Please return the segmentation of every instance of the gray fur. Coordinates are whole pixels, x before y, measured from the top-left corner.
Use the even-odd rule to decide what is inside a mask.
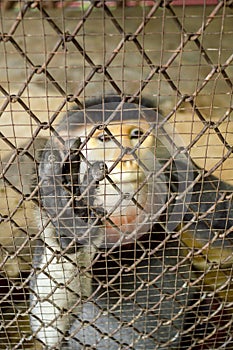
[[[100,350],[131,349],[135,350],[176,349],[182,345],[184,349],[189,347],[193,334],[186,335],[188,327],[192,328],[196,317],[195,311],[192,307],[196,300],[196,290],[189,286],[191,261],[180,258],[180,240],[171,241],[173,227],[166,216],[172,213],[176,227],[183,220],[185,224],[190,222],[194,214],[207,211],[215,203],[217,191],[221,195],[218,185],[223,188],[223,192],[228,189],[220,182],[214,186],[215,177],[205,178],[204,193],[202,193],[203,183],[199,182],[187,192],[188,203],[182,199],[174,200],[168,210],[150,226],[151,230],[134,245],[119,247],[109,254],[105,251],[104,260],[93,263],[94,257],[103,240],[104,230],[101,224],[101,218],[105,213],[103,208],[94,208],[94,201],[98,188],[98,182],[107,175],[107,170],[104,163],[87,164],[88,170],[80,181],[79,170],[80,160],[78,140],[74,149],[66,143],[48,144],[45,148],[39,170],[39,179],[42,183],[40,197],[44,210],[42,217],[37,214],[40,229],[43,233],[34,258],[35,277],[31,284],[31,323],[34,334],[49,349],[91,349]],[[66,116],[59,130],[77,128],[86,122],[100,124],[110,119],[121,121],[122,114],[131,119],[147,116],[149,121],[155,124],[159,117],[156,111],[133,104],[126,103],[115,113],[120,101],[114,101],[104,105],[104,101],[93,106],[89,106],[86,111],[74,111]],[[199,237],[207,240],[213,234],[212,229],[221,230],[232,225],[232,203],[224,199],[217,207],[217,212],[212,212],[202,220],[193,223],[190,228]],[[173,170],[168,169],[164,177],[170,182],[169,195],[185,191],[199,173],[199,169],[192,163],[190,168],[181,158],[180,162],[184,167],[179,175],[179,167]],[[83,198],[74,203],[70,199],[78,198],[84,194]],[[181,174],[183,176],[180,190],[178,178]],[[215,245],[220,246],[223,240],[217,239]],[[166,153],[161,156],[166,163]],[[63,150],[70,147],[66,155]],[[226,244],[232,244],[230,237]],[[91,183],[91,187],[86,191],[87,186]],[[165,228],[166,234],[161,227]]]

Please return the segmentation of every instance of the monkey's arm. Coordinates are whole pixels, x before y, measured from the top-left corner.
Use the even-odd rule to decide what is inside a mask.
[[[174,201],[169,205],[167,210],[161,218],[165,228],[172,226],[177,232],[175,237],[179,237],[183,248],[180,252],[185,256],[192,256],[193,275],[194,279],[198,279],[205,291],[211,291],[216,298],[221,297],[222,300],[232,302],[233,300],[232,266],[233,262],[233,233],[232,229],[233,225],[233,187],[213,175],[209,175],[201,169],[188,157],[179,158],[167,167],[165,172],[165,176],[169,185],[168,197],[177,194]],[[161,164],[164,165],[166,160],[161,160]]]
[[[121,247],[119,257],[116,251],[112,253],[94,266],[93,300],[83,304],[82,310],[78,313],[70,333],[70,349],[84,349],[86,345],[93,349],[100,350],[107,349],[116,350],[122,348],[138,350],[145,349],[177,349],[182,341],[188,342],[188,336],[185,336],[185,329],[193,325],[195,316],[189,309],[195,298],[195,289],[189,286],[189,263],[180,265],[179,250],[177,242],[165,242],[158,248],[156,242],[136,245],[132,250],[127,247]],[[151,254],[154,248],[155,252]],[[154,235],[158,234],[157,230]]]
[[[91,277],[87,271],[90,266],[96,247],[103,240],[103,234],[100,220],[88,205],[83,198],[74,202],[73,196],[80,197],[86,186],[90,186],[93,198],[99,177],[104,177],[104,166],[101,162],[97,162],[90,166],[86,175],[84,184],[79,184],[79,167],[70,169],[72,186],[66,178],[62,156],[59,151],[53,150],[52,154],[45,151],[42,156],[39,172],[40,184],[40,197],[43,208],[47,215],[38,211],[37,218],[40,222],[40,229],[44,231],[37,245],[34,255],[35,276],[31,283],[31,325],[35,335],[49,348],[60,344],[70,326],[71,318],[70,313],[79,309],[81,303],[91,292]],[[77,187],[75,191],[68,192],[66,187]],[[78,154],[72,161],[78,163]]]
[[[233,302],[233,285],[231,281],[231,275],[233,260],[233,200],[232,202],[233,187],[220,180],[212,175],[206,176],[204,173],[201,180],[196,183],[192,189],[192,195],[181,227],[181,239],[185,247],[187,247],[186,253],[193,252],[193,268],[197,271],[198,275],[202,275],[202,279],[204,286],[207,290],[215,291],[220,287],[219,293],[217,291],[217,296],[229,301]],[[198,175],[198,168],[196,168],[195,175]]]

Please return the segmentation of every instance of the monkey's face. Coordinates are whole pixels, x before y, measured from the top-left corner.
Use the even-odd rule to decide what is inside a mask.
[[[108,174],[98,185],[95,196],[94,205],[103,207],[107,213],[105,221],[107,243],[124,242],[129,242],[137,238],[150,230],[159,210],[165,202],[166,192],[165,184],[161,181],[155,181],[156,172],[158,171],[158,164],[155,158],[156,137],[152,133],[148,132],[150,125],[144,121],[130,121],[124,121],[124,124],[117,123],[108,125],[107,129],[103,130],[98,129],[92,134],[93,125],[89,125],[84,128],[76,130],[71,130],[70,137],[79,136],[83,145],[81,151],[83,156],[81,160],[80,169],[80,180],[81,184],[88,167],[88,163],[93,163],[97,161],[103,161],[106,165],[108,169]],[[87,137],[91,133],[91,138]]]

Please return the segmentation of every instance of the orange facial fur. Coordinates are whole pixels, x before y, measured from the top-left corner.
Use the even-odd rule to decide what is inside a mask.
[[[117,226],[119,230],[113,227],[107,218],[105,223],[106,229],[106,240],[112,243],[117,242],[120,238],[127,241],[127,236],[133,232],[138,233],[143,233],[148,232],[148,224],[139,226],[147,214],[153,214],[155,203],[161,202],[159,198],[155,198],[153,193],[150,172],[153,172],[155,168],[155,155],[156,137],[150,132],[144,139],[144,135],[151,126],[145,121],[134,121],[130,120],[123,123],[108,124],[107,130],[96,130],[92,135],[93,126],[88,124],[86,128],[80,128],[71,130],[68,138],[76,138],[78,135],[84,143],[90,133],[92,134],[82,150],[84,157],[91,163],[97,161],[104,161],[107,166],[109,171],[108,175],[115,187],[111,184],[108,178],[100,182],[97,192],[95,204],[104,208],[107,212],[111,221]],[[81,174],[81,179],[86,170],[87,164],[82,161],[80,170]]]

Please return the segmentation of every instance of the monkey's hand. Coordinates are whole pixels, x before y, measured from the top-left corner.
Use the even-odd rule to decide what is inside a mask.
[[[68,155],[62,150],[55,149],[57,147],[46,148],[43,153],[39,168],[40,187],[39,192],[41,201],[44,208],[55,227],[56,234],[61,248],[66,250],[69,245],[70,253],[78,246],[82,246],[86,244],[100,245],[103,238],[101,227],[102,226],[101,217],[105,214],[104,209],[93,205],[99,181],[103,180],[107,173],[107,169],[104,162],[95,162],[89,166],[86,173],[83,178],[82,183],[80,183],[80,154],[79,149],[80,141],[76,139],[74,150],[74,144]]]

